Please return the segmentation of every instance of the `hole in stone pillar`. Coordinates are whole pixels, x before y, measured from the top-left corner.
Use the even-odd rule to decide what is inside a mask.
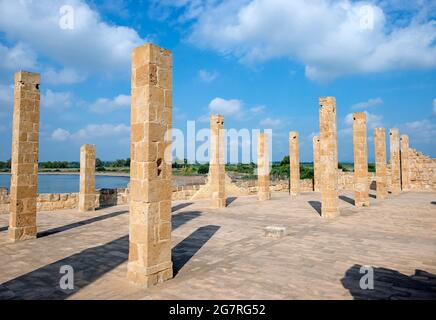
[[[40,85],[41,84],[36,84],[35,86],[38,91],[39,91]]]
[[[162,170],[161,166],[162,164],[162,159],[160,158],[156,160],[158,161],[156,163],[157,167],[157,176],[161,176]]]
[[[356,120],[355,116],[354,118],[353,116],[353,120]]]

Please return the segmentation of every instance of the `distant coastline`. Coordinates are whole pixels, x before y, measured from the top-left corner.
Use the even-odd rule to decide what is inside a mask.
[[[78,171],[61,171],[57,172],[38,172],[38,175],[78,175],[81,173]],[[96,172],[95,175],[98,176],[111,176],[126,177],[130,177],[130,173],[120,172]],[[10,172],[0,172],[0,175],[9,175],[12,173]]]

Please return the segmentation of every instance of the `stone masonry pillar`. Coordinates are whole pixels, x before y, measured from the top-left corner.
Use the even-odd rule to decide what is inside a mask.
[[[170,51],[161,48],[152,44],[146,44],[134,49],[132,55],[131,110],[131,155],[129,219],[129,252],[127,276],[130,281],[139,285],[148,287],[172,278],[173,274],[171,255],[171,200],[172,190],[171,179],[172,175],[171,156],[172,98],[172,55]]]
[[[339,200],[338,189],[338,161],[336,115],[336,101],[334,97],[322,97],[319,99],[320,109],[320,174],[322,201],[321,213],[322,217],[329,218],[333,218],[339,215],[339,209],[338,204]]]
[[[391,190],[392,194],[399,194],[401,190],[401,184],[400,179],[401,181],[400,162],[400,147],[399,134],[399,130],[395,128],[390,130],[390,152],[391,174]]]
[[[96,151],[95,145],[86,144],[81,146],[80,151],[80,181],[79,204],[79,211],[83,212],[95,210],[95,203],[96,199],[95,190],[95,173]]]
[[[10,216],[8,234],[9,241],[18,241],[36,238],[37,233],[36,216],[37,190],[38,166],[39,133],[40,111],[40,74],[23,71],[15,73],[14,86],[14,99],[12,143],[10,195]]]
[[[268,136],[264,133],[260,133],[258,137],[258,198],[260,201],[269,200],[271,196],[269,185],[270,185],[270,170],[269,149]]]
[[[313,144],[313,165],[314,173],[313,190],[317,192],[320,191],[320,140],[319,136],[314,136],[312,140]]]
[[[375,154],[376,176],[376,199],[385,199],[387,196],[387,176],[386,153],[386,143],[385,128],[374,128],[374,140]]]
[[[216,208],[221,208],[226,206],[225,185],[225,170],[224,147],[225,142],[224,129],[224,117],[221,115],[211,115],[210,120],[210,157],[209,176],[212,196],[211,203],[211,207]]]
[[[354,155],[354,184],[355,202],[355,206],[360,207],[365,206],[369,206],[369,193],[368,170],[367,141],[366,117],[366,113],[362,112],[355,112],[353,115],[353,133]]]
[[[409,161],[409,139],[408,135],[401,135],[400,139],[401,147],[401,180],[402,190],[407,192],[410,188],[410,176],[409,172],[410,168]]]
[[[289,132],[289,148],[290,170],[290,194],[296,196],[300,194],[300,173],[299,142],[299,136],[298,132]]]

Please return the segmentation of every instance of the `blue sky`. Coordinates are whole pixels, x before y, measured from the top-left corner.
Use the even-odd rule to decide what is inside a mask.
[[[367,111],[368,125],[369,161],[373,160],[373,127],[398,128],[402,134],[409,134],[411,146],[433,157],[436,153],[436,8],[434,1],[319,1],[251,0],[220,1],[216,0],[106,1],[64,0],[18,1],[0,0],[0,160],[10,159],[13,98],[13,74],[21,69],[42,73],[41,106],[40,160],[78,160],[80,144],[96,143],[98,157],[106,161],[129,157],[130,81],[130,51],[135,47],[149,41],[171,50],[173,54],[173,119],[175,128],[186,129],[186,120],[195,120],[197,128],[208,127],[207,116],[216,110],[224,114],[226,128],[273,129],[273,160],[279,160],[288,153],[287,136],[290,130],[300,132],[301,161],[312,161],[311,137],[319,132],[318,113],[318,96],[330,95],[336,96],[339,149],[339,160],[353,161],[350,115],[353,111]],[[59,23],[65,15],[59,11],[65,4],[74,9],[74,29],[61,28]]]

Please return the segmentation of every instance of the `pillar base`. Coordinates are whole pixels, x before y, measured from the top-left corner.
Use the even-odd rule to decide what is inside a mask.
[[[226,199],[211,199],[211,207],[214,208],[222,208],[226,207]]]
[[[339,209],[335,210],[326,210],[321,209],[321,216],[324,218],[330,219],[338,217],[340,214],[340,213]]]
[[[300,194],[300,192],[292,191],[290,192],[291,196],[299,196]]]
[[[272,199],[271,198],[271,194],[268,192],[259,192],[258,196],[258,200],[260,201],[264,201]]]
[[[15,242],[27,240],[36,239],[37,235],[37,228],[36,226],[32,226],[30,227],[9,227],[8,230],[8,240],[11,242]]]
[[[138,266],[136,262],[129,262],[127,268],[127,277],[130,282],[138,286],[144,287],[146,288],[151,287],[168,280],[173,278],[173,273],[172,262],[165,263],[166,268],[157,271],[156,268],[159,268],[159,266],[149,268],[145,267]]]
[[[79,195],[79,200],[78,209],[80,212],[84,212],[95,211],[95,209],[96,195],[92,194],[93,195]]]
[[[355,206],[358,207],[369,207],[370,205],[369,201],[361,201],[359,202],[355,201]]]

